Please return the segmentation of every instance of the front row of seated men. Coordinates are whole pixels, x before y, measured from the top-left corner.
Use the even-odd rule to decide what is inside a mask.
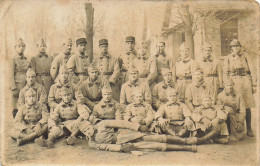
[[[85,105],[75,101],[74,98],[75,92],[72,87],[61,78],[58,87],[59,96],[61,101],[56,105],[54,110],[49,113],[45,103],[39,100],[39,90],[33,86],[27,86],[24,95],[25,99],[24,103],[20,108],[15,118],[15,123],[14,127],[10,132],[10,136],[16,140],[18,146],[33,141],[38,145],[42,147],[53,148],[56,140],[62,137],[68,136],[65,141],[69,145],[73,145],[76,141],[78,135],[85,135],[90,147],[102,150],[129,152],[135,150],[141,150],[148,149],[164,151],[196,151],[196,144],[202,144],[211,141],[218,143],[228,143],[229,137],[229,131],[227,125],[230,126],[230,131],[233,136],[239,140],[243,138],[244,128],[245,110],[242,97],[233,90],[233,84],[231,80],[226,80],[224,91],[219,94],[218,104],[213,106],[211,98],[207,95],[201,95],[202,100],[201,105],[197,107],[192,111],[183,103],[178,101],[178,95],[175,89],[171,88],[167,88],[167,102],[162,104],[155,113],[150,104],[144,100],[144,93],[143,89],[136,88],[133,93],[132,102],[126,106],[120,104],[112,98],[112,90],[108,84],[104,85],[101,92],[103,97],[100,102],[94,106],[93,112]],[[226,123],[228,116],[230,119],[230,123]],[[27,84],[33,84],[31,81]]]

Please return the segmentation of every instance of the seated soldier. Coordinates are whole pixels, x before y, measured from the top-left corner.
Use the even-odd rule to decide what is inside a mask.
[[[148,128],[150,126],[154,119],[154,111],[151,106],[151,105],[144,102],[144,99],[142,90],[136,89],[135,90],[133,93],[133,103],[130,104],[126,107],[124,116],[124,120],[137,123],[141,125],[145,125]]]
[[[46,105],[42,103],[37,101],[37,92],[32,89],[34,88],[30,88],[26,90],[25,95],[25,104],[19,108],[18,112],[15,118],[14,128],[13,128],[9,134],[10,134],[11,138],[16,139],[17,143],[18,146],[34,140],[35,138],[39,137],[48,131],[47,121],[49,116],[48,110]]]
[[[156,110],[162,105],[166,103],[167,103],[167,92],[169,88],[174,88],[174,83],[172,79],[172,70],[166,68],[162,68],[161,70],[163,78],[163,81],[155,85],[152,91],[152,105],[155,110]]]
[[[138,72],[135,66],[131,65],[129,68],[128,72],[129,76],[129,81],[128,81],[122,85],[120,96],[120,104],[125,108],[127,105],[132,103],[133,101],[133,93],[137,88],[142,91],[142,92],[144,96],[144,101],[149,104],[151,104],[151,91],[148,83],[146,82],[141,82],[138,77]]]
[[[203,73],[201,69],[197,67],[194,71],[193,74],[192,79],[192,83],[187,86],[185,94],[185,103],[188,108],[193,112],[195,108],[200,106],[201,104],[201,96],[202,94],[206,94],[206,86],[204,84]]]
[[[29,68],[26,74],[26,83],[25,87],[20,90],[18,102],[18,107],[22,107],[25,103],[25,93],[29,88],[33,88],[36,93],[37,101],[38,101],[45,104],[47,103],[47,95],[44,86],[36,82],[36,75],[34,71],[30,68]]]
[[[165,104],[160,106],[158,110],[155,115],[155,120],[156,118],[157,122],[155,122],[155,132],[160,133],[175,135],[182,137],[189,136],[191,132],[195,130],[195,126],[192,120],[191,119],[191,112],[187,107],[186,105],[180,102],[178,102],[177,92],[175,89],[169,88],[167,92],[167,94],[168,102]]]
[[[92,63],[88,68],[89,77],[84,81],[80,83],[79,84],[79,88],[78,93],[84,98],[77,98],[81,104],[86,104],[92,111],[94,107],[94,106],[100,102],[102,98],[101,90],[102,88],[102,83],[98,70],[94,64]]]
[[[195,123],[196,129],[197,131],[196,136],[198,137],[197,142],[197,144],[202,144],[207,142],[208,141],[213,139],[214,142],[219,143],[225,144],[228,143],[228,131],[227,126],[225,122],[227,118],[227,114],[220,108],[214,105],[212,105],[213,101],[212,101],[210,96],[206,95],[202,95],[202,104],[201,106],[196,108],[194,112],[192,114],[192,119]]]
[[[227,79],[224,83],[224,90],[218,95],[217,100],[218,105],[221,105],[226,112],[228,113],[228,117],[227,124],[229,128],[230,134],[230,140],[242,140],[245,135],[245,129],[244,125],[246,110],[245,103],[243,98],[239,93],[235,92],[234,88],[234,84],[232,80],[231,79]]]
[[[73,93],[72,94],[74,100],[76,95],[78,99],[79,98],[84,98],[79,96],[76,90],[76,86],[72,83],[69,80],[69,71],[67,67],[65,66],[61,66],[59,70],[59,72],[56,83],[51,86],[48,98],[48,104],[51,109],[51,112],[55,109],[58,104],[61,103],[62,99],[62,95],[61,92],[63,87],[69,88],[71,89]]]
[[[62,101],[60,104],[58,104],[53,113],[51,113],[48,123],[49,132],[48,139],[47,141],[41,138],[35,140],[36,144],[43,147],[53,148],[54,146],[54,142],[57,138],[62,137],[68,134],[64,129],[66,129],[70,132],[70,136],[65,140],[68,145],[73,145],[76,141],[76,137],[80,132],[84,130],[81,126],[85,124],[83,123],[88,123],[87,120],[88,120],[90,111],[89,108],[84,105],[79,104],[74,100],[72,100],[72,96],[73,92],[71,88],[67,88],[65,87],[61,89]]]

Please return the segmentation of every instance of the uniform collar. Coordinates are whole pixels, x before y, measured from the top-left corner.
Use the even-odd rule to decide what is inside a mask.
[[[199,81],[201,82],[194,82],[194,84],[197,88],[201,87],[205,88],[205,86],[204,81]]]
[[[180,103],[176,102],[175,103],[171,103],[167,102],[167,106],[174,106],[175,105],[180,106]]]
[[[64,103],[62,100],[61,105],[63,108],[69,107],[72,107],[74,104],[73,100],[70,100],[72,101],[68,103]]]
[[[94,84],[99,85],[100,85],[101,82],[99,77],[94,81],[93,82],[90,78],[86,79],[89,80],[87,82],[89,86],[90,87],[94,85]]]
[[[132,50],[125,53],[128,55],[132,54],[131,53],[135,55],[136,55],[136,51],[134,50]]]
[[[87,58],[89,57],[85,54],[87,53],[81,52],[83,53],[78,53],[79,57],[83,59],[83,58]]]
[[[32,88],[35,90],[36,90],[38,86],[38,83],[36,82],[31,86],[30,86],[27,84],[26,83],[25,90],[29,90],[27,89]]]
[[[64,84],[62,85],[59,79],[56,83],[57,84],[57,88],[67,87],[68,89],[70,86],[70,81],[68,81]]]
[[[26,109],[33,109],[31,108],[36,109],[40,106],[36,103],[32,105],[30,105],[26,104]]]
[[[232,92],[228,93],[225,91],[225,95],[228,96],[236,97],[236,95],[234,91],[234,89]]]
[[[140,56],[139,54],[138,59],[141,60],[139,59],[146,60],[148,59],[147,55],[143,56]]]
[[[133,102],[133,106],[136,107],[145,106],[143,102],[138,104],[134,103]]]
[[[164,52],[162,53],[158,53],[154,56],[158,57],[160,55],[164,56],[165,57],[166,57],[166,53]]]
[[[44,56],[47,57],[49,56],[45,53],[40,53],[39,52],[38,57],[40,57],[40,58]]]
[[[181,62],[186,63],[190,61],[191,59],[192,58],[188,57],[184,59],[183,59],[180,57],[178,61],[178,62],[183,61]]]
[[[140,85],[140,80],[139,79],[133,84],[132,85],[129,79],[128,84],[128,86],[132,87],[133,85],[135,87]]]
[[[24,55],[23,52],[22,54],[17,54],[16,57],[18,59],[22,59],[20,60],[27,59]]]
[[[163,81],[163,86],[161,86],[165,89],[167,89],[169,87],[174,88],[173,81],[172,81],[168,84],[165,83],[165,81]]]
[[[104,108],[107,106],[109,107],[113,107],[115,103],[113,100],[113,99],[109,102],[104,102],[104,100],[101,100],[100,103],[101,107]]]
[[[107,52],[106,54],[102,54],[100,55],[100,59],[105,58],[110,58],[112,56]]]
[[[201,59],[205,62],[208,62],[206,61],[212,62],[213,60],[211,56],[209,56],[205,58],[204,57]]]

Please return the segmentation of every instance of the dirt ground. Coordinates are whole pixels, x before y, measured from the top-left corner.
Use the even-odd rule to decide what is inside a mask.
[[[116,152],[100,151],[89,148],[84,140],[78,139],[75,146],[66,146],[63,140],[59,140],[55,145],[55,149],[48,149],[37,146],[33,143],[17,147],[12,139],[5,135],[4,140],[5,144],[4,149],[4,160],[3,165],[22,164],[94,164],[145,164],[151,165],[154,164],[170,164],[207,165],[258,165],[257,158],[256,137],[250,138],[246,136],[244,140],[240,142],[232,142],[227,145],[211,144],[197,146],[197,153],[189,152],[150,152],[140,156]],[[12,126],[11,112],[7,112],[4,119],[11,119],[6,121],[5,126],[7,132]],[[256,110],[252,111],[253,120],[252,124],[254,133],[256,133],[256,121],[257,117]]]

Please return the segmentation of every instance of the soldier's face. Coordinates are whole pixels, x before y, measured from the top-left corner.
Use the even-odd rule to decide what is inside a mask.
[[[189,49],[187,48],[183,49],[181,49],[180,52],[181,57],[184,59],[188,57],[189,55]]]
[[[39,44],[41,45],[37,45],[39,46],[37,47],[39,52],[41,53],[45,53],[46,51],[47,46],[44,44]]]
[[[202,101],[202,105],[207,108],[210,107],[211,107],[212,103],[211,99],[209,98],[204,98]]]
[[[223,86],[225,86],[225,90],[228,94],[229,93],[233,91],[233,84],[231,83],[227,83]]]
[[[232,53],[240,53],[241,49],[241,46],[233,46],[231,47]]]
[[[140,47],[138,50],[139,55],[144,56],[142,55],[146,55],[147,51],[147,48],[145,47]]]
[[[59,73],[59,77],[61,82],[67,82],[69,77],[69,73],[64,71],[63,71]]]
[[[32,105],[36,103],[37,102],[37,98],[36,94],[28,94],[24,97],[26,98],[26,102],[28,105]]]
[[[18,54],[22,54],[24,51],[26,46],[24,45],[26,44],[18,44],[20,45],[16,45],[15,48],[15,49]]]
[[[175,93],[170,93],[166,96],[169,98],[167,98],[170,103],[176,103],[177,101],[177,94]]]
[[[204,54],[203,55],[205,58],[210,56],[212,52],[212,49],[209,47],[207,47],[203,49]]]
[[[108,52],[108,45],[100,45],[99,47],[102,54],[104,54]]]
[[[63,45],[64,51],[64,53],[70,53],[72,49],[72,44],[70,43],[66,43]]]
[[[62,99],[64,103],[70,103],[72,99],[72,93],[65,93],[64,95],[63,93]]]
[[[141,93],[138,93],[134,94],[134,102],[137,104],[139,104],[143,102],[143,94]]]
[[[171,82],[172,78],[172,74],[170,73],[165,73],[163,76],[164,81],[167,83]]]
[[[28,75],[26,78],[27,84],[29,85],[33,85],[36,81],[36,76],[34,75]]]
[[[93,70],[89,72],[89,76],[92,80],[96,80],[98,76],[98,71],[97,70]]]
[[[81,53],[86,51],[86,43],[80,43],[80,45],[79,43],[77,47],[79,52]]]
[[[112,93],[110,92],[106,92],[102,94],[103,100],[106,102],[108,102],[112,100]]]
[[[200,72],[194,72],[193,77],[192,75],[192,79],[196,82],[198,82],[202,81],[203,77],[202,73]]]
[[[132,51],[134,49],[135,43],[133,42],[126,42],[126,47],[127,51]]]
[[[157,49],[158,54],[159,53],[163,53],[165,49],[165,44],[163,43],[157,43],[157,47],[156,45]]]
[[[136,81],[138,78],[138,72],[132,72],[130,73],[129,74],[129,80],[132,82]]]

